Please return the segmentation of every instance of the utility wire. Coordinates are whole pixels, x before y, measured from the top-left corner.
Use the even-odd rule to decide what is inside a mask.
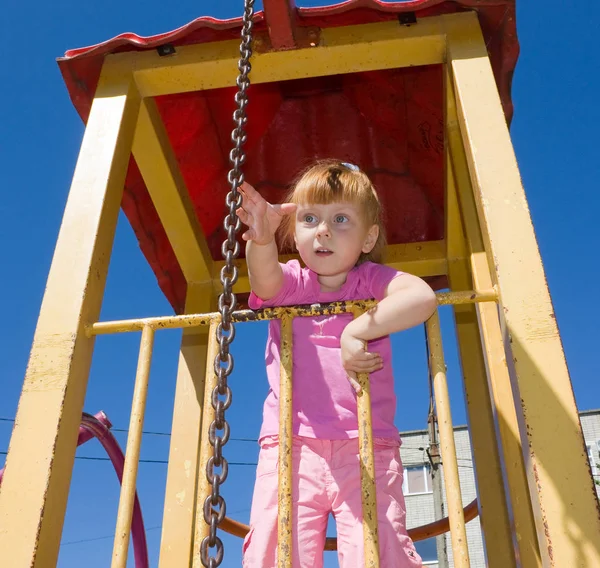
[[[142,434],[149,435],[162,436],[171,437],[171,432],[147,431],[142,431]],[[230,437],[229,440],[232,441],[250,442],[257,443],[259,439],[253,438],[242,438]],[[422,446],[414,446],[406,445],[404,442],[401,447],[408,450],[423,450],[426,449]],[[121,432],[126,433],[130,430],[119,428],[110,428],[109,430],[112,432]],[[0,421],[9,422],[14,422],[15,418],[0,417]]]
[[[71,545],[90,542],[114,538],[115,534],[103,536],[97,537],[93,537],[71,541],[64,542],[60,544],[61,547]],[[162,529],[162,525],[163,524],[151,527],[145,529],[145,532]],[[240,509],[242,510],[233,511],[231,514],[233,515],[249,511],[248,507],[246,509]]]
[[[94,461],[112,461],[107,457],[83,456],[75,456],[75,459]],[[140,459],[139,462],[140,463],[168,464],[168,460],[142,459]],[[255,462],[235,462],[229,461],[227,465],[246,466],[255,466],[258,464]],[[7,455],[8,451],[0,451],[0,455]]]
[[[171,432],[149,431],[143,431],[142,434],[160,436],[171,437]],[[229,439],[233,441],[254,442],[258,442],[257,438],[239,438],[232,437]],[[130,430],[121,428],[110,428],[109,430],[112,432],[121,432],[126,433]],[[14,418],[0,417],[0,421],[7,422],[14,422],[15,420]]]
[[[97,541],[114,538],[114,534],[110,535],[102,536],[98,537],[94,537],[65,542],[60,544],[61,547],[71,545],[90,542]],[[162,524],[157,526],[151,527],[145,529],[145,532],[156,530],[162,528]]]

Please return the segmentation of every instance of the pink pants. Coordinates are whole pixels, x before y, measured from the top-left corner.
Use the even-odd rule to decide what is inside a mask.
[[[296,437],[293,446],[293,568],[322,568],[328,515],[332,513],[336,521],[338,542],[338,556],[340,568],[364,568],[361,487],[357,440],[321,440]],[[380,565],[385,568],[421,568],[423,563],[405,529],[405,505],[402,489],[403,470],[397,446],[376,440],[375,451],[377,505],[379,528]],[[250,521],[250,530],[243,544],[243,568],[276,568],[278,499],[278,445],[276,437],[262,441],[258,465]]]

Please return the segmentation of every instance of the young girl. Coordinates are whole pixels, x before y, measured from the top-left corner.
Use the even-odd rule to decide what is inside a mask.
[[[356,394],[359,390],[356,373],[370,373],[381,567],[387,568],[415,568],[423,565],[405,528],[405,506],[402,490],[403,470],[399,454],[400,436],[394,424],[395,400],[389,334],[423,323],[436,309],[436,298],[430,287],[419,278],[379,264],[385,244],[380,202],[368,177],[353,164],[326,160],[311,167],[300,177],[286,203],[277,206],[267,202],[248,184],[242,185],[243,203],[237,214],[249,228],[242,236],[247,242],[246,257],[252,291],[249,302],[251,308],[333,302],[375,298],[378,305],[353,321],[351,314],[294,319],[293,326],[293,530],[293,568],[321,568],[329,513],[336,519],[339,563],[342,568],[364,568],[361,492]],[[278,489],[279,348],[280,322],[271,321],[266,352],[266,363],[270,390],[265,403],[257,475],[248,534],[244,542],[244,568],[276,568]],[[281,224],[284,241],[294,244],[305,267],[295,260],[280,265],[275,235]]]

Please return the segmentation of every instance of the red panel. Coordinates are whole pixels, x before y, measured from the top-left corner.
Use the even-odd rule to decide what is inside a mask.
[[[250,86],[246,176],[269,200],[280,201],[297,173],[315,158],[334,157],[359,164],[372,178],[385,204],[388,237],[391,244],[443,239],[444,196],[443,185],[443,79],[441,65],[351,74]],[[224,199],[229,188],[226,181],[235,92],[233,88],[158,97],[157,104],[214,259],[220,257],[220,246],[224,236],[222,221],[225,212]],[[410,2],[383,3],[372,0],[353,0],[329,7],[291,9],[289,0],[281,0],[278,13],[276,0],[266,1],[272,43],[283,47],[297,26],[329,27],[394,19],[402,11],[416,11],[419,17],[476,7],[478,12],[508,119],[511,115],[510,84],[518,52],[514,16],[514,2],[465,0],[461,2],[418,0]],[[218,21],[211,18],[201,18],[176,31],[146,39],[127,33],[97,46],[68,52],[59,64],[72,99],[82,118],[86,121],[104,55],[112,52],[151,49],[166,43],[180,45],[238,38],[241,20]],[[161,288],[177,312],[182,311],[185,300],[185,281],[135,163],[131,161],[122,204]],[[262,12],[256,15],[256,30],[266,29]],[[445,285],[440,279],[434,285]]]

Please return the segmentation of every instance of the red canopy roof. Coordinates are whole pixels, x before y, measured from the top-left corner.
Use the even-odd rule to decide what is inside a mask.
[[[444,238],[443,98],[441,65],[349,74],[253,85],[250,90],[246,178],[270,200],[280,201],[284,190],[302,167],[316,158],[335,157],[359,164],[373,179],[385,206],[389,243],[402,243],[434,240]],[[255,31],[268,31],[274,47],[293,48],[294,29],[310,26],[321,28],[391,20],[403,12],[415,12],[417,18],[467,10],[477,10],[508,121],[512,114],[510,85],[518,53],[514,0],[416,0],[390,3],[373,0],[351,0],[327,7],[295,8],[289,0],[264,0],[265,11],[255,15]],[[228,190],[226,179],[235,89],[229,88],[157,97],[157,104],[214,259],[220,259],[220,246],[223,239],[222,220],[225,213],[224,197]],[[73,103],[83,120],[87,119],[104,57],[108,53],[149,50],[168,43],[177,46],[239,38],[241,18],[223,21],[204,16],[172,32],[145,38],[128,33],[92,47],[70,50],[58,62]],[[184,310],[186,283],[133,158],[127,176],[122,206],[140,242],[140,247],[157,276],[159,285],[177,312]]]

